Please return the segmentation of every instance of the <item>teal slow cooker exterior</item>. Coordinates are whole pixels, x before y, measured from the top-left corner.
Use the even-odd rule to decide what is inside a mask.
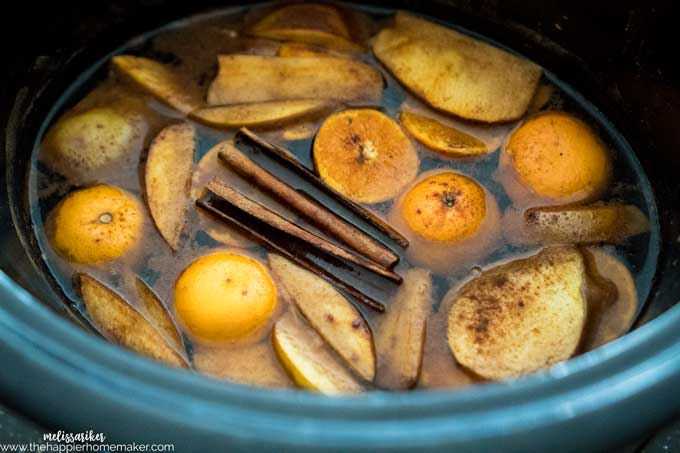
[[[2,19],[4,33],[31,25],[31,37],[7,50],[0,101],[3,173],[0,221],[0,400],[50,428],[78,432],[88,430],[105,433],[109,442],[172,443],[178,452],[259,451],[589,451],[616,447],[636,439],[680,411],[680,261],[680,192],[677,181],[680,165],[680,76],[672,67],[672,26],[680,17],[676,4],[651,1],[644,6],[605,1],[600,6],[577,1],[529,2],[386,2],[382,5],[412,9],[481,32],[530,57],[560,76],[597,105],[633,146],[654,187],[662,231],[658,273],[646,309],[633,332],[608,345],[526,378],[451,391],[422,391],[400,394],[377,392],[357,397],[330,398],[298,391],[251,388],[212,380],[192,373],[164,367],[111,345],[87,330],[53,289],[41,263],[27,221],[24,181],[28,154],[43,116],[69,80],[132,36],[186,15],[223,5],[208,1],[179,6],[161,0],[129,1],[81,5],[63,3],[45,7],[39,20],[31,14],[32,1],[19,6],[20,10]],[[12,42],[9,36],[1,41],[8,47]]]

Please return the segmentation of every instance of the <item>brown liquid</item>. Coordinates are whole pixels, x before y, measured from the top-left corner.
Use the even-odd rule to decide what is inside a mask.
[[[179,250],[174,254],[148,218],[142,243],[134,253],[121,260],[99,265],[80,265],[67,262],[50,248],[43,225],[49,212],[63,196],[78,187],[96,182],[118,186],[144,199],[142,177],[148,144],[162,128],[179,120],[177,114],[157,101],[109,76],[86,81],[95,85],[65,115],[118,103],[125,106],[131,96],[140,115],[139,138],[125,159],[84,179],[68,180],[53,172],[45,157],[49,140],[36,149],[36,163],[31,172],[31,200],[37,234],[47,262],[65,293],[81,307],[71,285],[71,276],[76,272],[86,272],[118,291],[126,299],[134,301],[131,275],[138,274],[148,283],[172,311],[174,284],[182,270],[197,258],[217,249],[231,248],[265,262],[267,251],[246,240],[237,232],[192,208]],[[227,53],[252,53],[274,56],[278,47],[274,42],[240,36],[242,16],[237,14],[217,15],[190,22],[184,26],[149,35],[133,49],[142,55],[172,63],[176,70],[205,90],[215,74],[215,55]],[[419,388],[462,387],[473,383],[477,380],[457,365],[446,341],[446,319],[449,307],[438,306],[447,290],[472,277],[476,266],[483,268],[501,261],[523,256],[532,250],[499,241],[492,253],[477,262],[451,269],[446,276],[436,275],[433,312],[428,322],[426,345]],[[257,341],[215,349],[193,344],[194,363],[197,369],[208,374],[249,384],[269,386],[292,386],[291,382],[280,366],[271,347],[270,325]],[[409,94],[384,70],[387,85],[381,107],[391,118],[397,118],[403,104],[413,111],[422,111],[480,139],[491,149],[498,149],[517,123],[488,126],[473,124],[435,113]],[[449,159],[414,142],[421,162],[419,172],[448,169],[473,177],[495,197],[502,212],[508,205],[508,198],[494,178],[499,152],[472,159]],[[262,194],[224,166],[208,162],[194,178],[194,197],[212,176],[219,176],[298,224],[313,231],[319,231],[268,196]],[[347,277],[361,289],[388,304],[397,286],[366,271],[344,268],[315,256],[315,260],[339,275]],[[299,159],[311,168],[311,151],[313,136],[300,132],[299,124],[283,128],[261,131],[262,137],[291,149]],[[261,155],[250,155],[256,161],[294,186],[303,189],[352,221],[368,229],[366,224],[329,198],[298,178],[289,170]],[[217,130],[197,125],[198,135],[196,164],[216,143],[233,138],[233,132]],[[584,117],[588,116],[567,93],[556,89],[546,108],[560,108]],[[645,257],[649,253],[646,241],[638,241],[631,247],[615,252],[625,260],[638,255]],[[645,200],[644,184],[635,187],[614,184],[614,187],[629,187],[616,197],[626,200]],[[647,266],[637,264],[632,270],[637,283],[648,281],[652,275],[642,275]],[[392,205],[392,201],[369,207],[386,220]],[[402,249],[393,248],[403,256],[395,271],[401,273],[412,266]],[[379,315],[363,307],[359,307],[372,327]],[[322,119],[304,122],[304,131],[317,131]],[[637,174],[635,169],[626,168],[626,159],[618,159],[622,174]],[[280,296],[279,307],[273,321],[284,311],[289,302]],[[365,54],[361,57],[380,69],[372,55]],[[599,271],[603,277],[616,279],[616,272]],[[591,318],[608,324],[607,311],[603,310],[603,316]],[[305,138],[291,141],[285,139],[299,133]],[[378,13],[374,18],[381,21],[384,13]],[[615,155],[626,150],[612,149]],[[228,245],[219,243],[227,236]],[[384,243],[393,244],[383,236]]]

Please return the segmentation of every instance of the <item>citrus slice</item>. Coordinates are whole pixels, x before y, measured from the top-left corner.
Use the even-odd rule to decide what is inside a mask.
[[[419,164],[418,156],[411,142],[396,122],[378,110],[370,109],[352,109],[334,114],[325,121],[318,132],[313,145],[313,156],[316,169],[321,177],[332,187],[354,201],[366,203],[377,203],[391,199],[398,195],[417,175]]]

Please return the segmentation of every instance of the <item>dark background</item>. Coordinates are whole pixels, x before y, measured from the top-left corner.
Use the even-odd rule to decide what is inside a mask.
[[[628,137],[632,142],[667,212],[662,217],[667,238],[680,238],[680,227],[677,210],[680,205],[678,184],[660,183],[668,173],[680,174],[680,75],[678,26],[680,22],[680,2],[673,0],[624,1],[598,0],[471,0],[427,2],[422,0],[401,3],[454,22],[461,22],[526,54],[574,85],[597,105],[607,106],[603,110],[626,133],[625,127],[640,132]],[[20,0],[4,3],[0,15],[0,130],[4,128],[16,91],[33,77],[48,74],[52,66],[69,59],[86,62],[116,47],[129,37],[195,11],[221,7],[226,3],[213,0],[174,2],[160,0],[66,1],[39,1]],[[38,441],[42,430],[0,403],[0,442]],[[623,451],[680,451],[680,423],[674,423]],[[645,314],[647,320],[668,307],[655,305],[652,312]],[[40,68],[29,75],[29,68]]]

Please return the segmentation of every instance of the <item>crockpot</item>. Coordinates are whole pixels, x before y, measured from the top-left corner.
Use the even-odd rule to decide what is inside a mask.
[[[32,2],[13,2],[0,19],[4,63],[0,72],[0,127],[2,131],[2,202],[0,209],[0,400],[50,428],[76,432],[90,430],[106,434],[107,442],[172,443],[176,451],[205,452],[242,450],[491,451],[595,450],[619,446],[635,439],[680,411],[680,293],[680,107],[680,73],[675,65],[679,8],[675,1],[479,0],[375,2],[379,5],[409,9],[474,30],[533,59],[595,104],[630,143],[653,185],[661,226],[661,252],[652,292],[633,331],[619,340],[547,370],[521,379],[449,391],[420,391],[404,394],[376,392],[359,397],[330,398],[300,391],[258,389],[222,382],[158,365],[114,346],[92,334],[57,291],[42,261],[30,228],[25,186],[28,159],[40,126],[52,104],[74,78],[130,38],[184,16],[230,5],[216,1],[113,0],[105,2]]]

